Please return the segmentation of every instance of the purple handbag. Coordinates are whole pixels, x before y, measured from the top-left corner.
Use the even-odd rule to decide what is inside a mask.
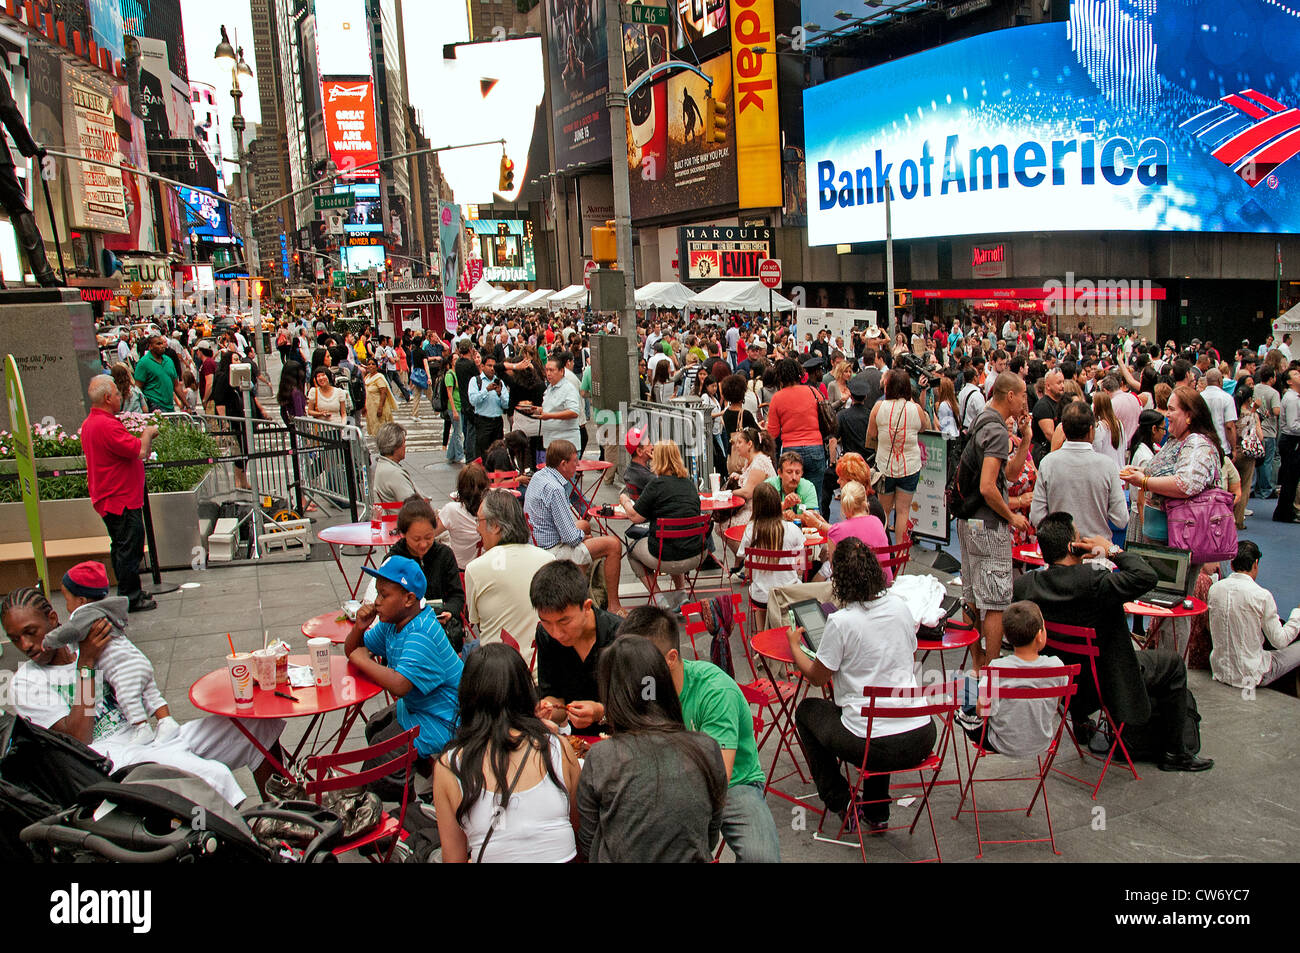
[[[1216,486],[1212,486],[1193,497],[1185,499],[1165,499],[1165,509],[1168,525],[1168,546],[1189,551],[1193,565],[1235,559],[1238,544],[1233,494]]]

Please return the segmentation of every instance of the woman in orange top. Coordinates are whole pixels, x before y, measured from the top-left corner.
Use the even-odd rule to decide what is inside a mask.
[[[767,429],[773,439],[781,441],[781,450],[798,453],[804,462],[804,476],[818,490],[819,510],[826,516],[829,500],[823,480],[827,462],[825,447],[818,423],[818,406],[819,396],[813,388],[801,383],[803,374],[799,364],[794,359],[786,358],[777,363],[776,371],[779,390],[772,397],[767,420]]]

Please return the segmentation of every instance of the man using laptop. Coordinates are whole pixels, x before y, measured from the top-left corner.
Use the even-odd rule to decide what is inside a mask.
[[[1140,557],[1123,551],[1105,536],[1081,538],[1069,513],[1048,513],[1036,530],[1046,569],[1022,575],[1013,585],[1015,601],[1028,599],[1038,605],[1046,622],[1092,628],[1096,634],[1096,670],[1102,696],[1115,723],[1123,726],[1122,738],[1130,753],[1139,758],[1145,749],[1157,750],[1158,767],[1165,771],[1202,771],[1213,767],[1213,760],[1199,758],[1187,751],[1183,740],[1188,708],[1186,667],[1180,655],[1168,650],[1150,650],[1135,654],[1125,618],[1124,604],[1147,593],[1157,582],[1157,573]],[[1083,719],[1100,706],[1092,678],[1080,678],[1078,694],[1071,706],[1076,738],[1091,735]],[[1114,572],[1082,561],[1084,557],[1107,557],[1117,566]],[[1088,672],[1088,660],[1057,650],[1063,664],[1082,663]]]

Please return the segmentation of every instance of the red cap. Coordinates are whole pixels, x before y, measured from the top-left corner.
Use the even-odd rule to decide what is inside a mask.
[[[83,587],[95,589],[106,589],[110,586],[106,570],[102,563],[94,561],[86,561],[73,566],[67,573],[68,577],[74,582]]]
[[[645,434],[645,427],[635,427],[628,431],[625,441],[625,448],[630,455],[635,454],[643,442]]]

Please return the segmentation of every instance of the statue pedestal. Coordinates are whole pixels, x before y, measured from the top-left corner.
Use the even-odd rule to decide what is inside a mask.
[[[76,433],[88,412],[87,386],[94,376],[104,373],[96,340],[92,306],[81,299],[77,289],[24,287],[0,292],[0,355],[13,354],[21,375],[30,419],[34,425],[51,418],[67,431]],[[0,399],[0,428],[11,429],[7,403]]]

